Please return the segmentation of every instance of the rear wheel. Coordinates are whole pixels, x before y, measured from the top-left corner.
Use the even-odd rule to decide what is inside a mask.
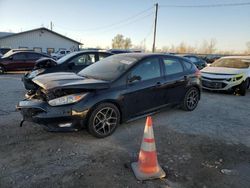
[[[192,111],[197,107],[199,100],[200,96],[198,95],[200,95],[199,90],[195,87],[191,87],[186,93],[184,99],[182,103],[182,109],[186,111]]]
[[[102,103],[95,108],[91,114],[89,119],[88,122],[88,129],[90,133],[94,136],[99,138],[103,138],[108,136],[112,134],[115,130],[119,124],[120,120],[120,113],[118,109],[114,104],[110,103]]]
[[[0,74],[2,74],[6,71],[4,71],[4,68],[1,64],[0,67]]]

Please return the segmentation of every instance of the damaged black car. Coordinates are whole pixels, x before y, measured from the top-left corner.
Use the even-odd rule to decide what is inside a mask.
[[[74,72],[76,73],[80,71],[90,65],[100,60],[109,56],[113,55],[113,54],[109,52],[90,50],[89,51],[85,51],[73,52],[63,57],[58,60],[57,61],[52,58],[42,58],[36,61],[35,68],[31,71],[26,73],[22,79],[23,82],[26,90],[28,90],[27,95],[31,95],[34,94],[38,87],[32,80],[34,78],[39,75],[50,73],[59,72]]]
[[[179,104],[184,110],[191,111],[196,108],[200,98],[200,90],[201,86],[199,70],[189,61],[183,58],[169,55],[154,54],[130,53],[126,54],[113,55],[87,67],[77,74],[67,72],[51,73],[34,77],[33,82],[39,87],[36,92],[28,98],[18,103],[17,108],[21,113],[23,117],[23,121],[31,121],[43,125],[48,131],[76,131],[86,126],[88,131],[93,135],[100,138],[105,137],[113,133],[119,124],[135,118],[137,118],[156,111],[171,104]]]

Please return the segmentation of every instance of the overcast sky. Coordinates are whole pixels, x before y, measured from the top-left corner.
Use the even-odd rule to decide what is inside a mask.
[[[147,48],[151,49],[152,43],[153,29],[154,11],[153,7],[155,0],[90,0],[0,0],[0,31],[6,31],[19,32],[43,26],[48,27],[51,20],[53,23],[53,30],[67,36],[84,43],[86,47],[93,47],[100,46],[102,47],[111,46],[111,41],[114,36],[119,33],[131,38],[133,44],[137,45],[146,40]],[[186,8],[162,7],[165,5],[195,5],[225,3],[233,3],[250,2],[246,0],[174,0],[158,0],[159,8],[157,35],[157,48],[165,46],[177,45],[182,42],[195,46],[199,46],[203,40],[209,40],[213,38],[217,39],[217,48],[224,50],[233,50],[240,51],[246,49],[246,42],[250,40],[250,6],[221,7],[209,8]]]

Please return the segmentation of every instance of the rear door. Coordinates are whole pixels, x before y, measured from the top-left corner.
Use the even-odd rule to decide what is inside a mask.
[[[124,96],[124,102],[127,116],[130,118],[143,114],[160,106],[162,102],[162,95],[163,91],[161,87],[161,83],[165,80],[164,79],[161,69],[160,59],[157,57],[152,57],[142,61],[135,67],[131,70],[128,76],[129,80],[130,80],[127,84],[127,88],[126,93]],[[140,79],[132,81],[131,79],[136,77]]]
[[[178,58],[170,57],[162,57],[163,64],[164,66],[165,82],[164,87],[167,91],[166,93],[165,91],[164,103],[179,103],[182,99],[185,94],[185,90],[187,83],[187,76],[185,75],[184,68],[182,63]]]
[[[42,54],[29,52],[27,53],[26,54],[27,58],[25,63],[26,69],[33,69],[36,62],[36,61],[42,57],[44,56],[40,55]]]

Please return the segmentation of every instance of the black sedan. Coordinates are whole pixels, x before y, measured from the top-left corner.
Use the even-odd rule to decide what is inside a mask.
[[[128,120],[142,116],[163,108],[171,104],[180,104],[184,110],[191,111],[195,109],[199,101],[201,88],[200,73],[198,69],[189,61],[181,57],[165,55],[133,53],[110,56],[84,69],[77,74],[65,72],[42,75],[32,79],[39,87],[35,95],[18,103],[17,109],[21,111],[24,121],[31,121],[43,125],[50,131],[78,130],[86,125],[89,132],[96,137],[105,137],[113,133],[119,124]]]
[[[28,93],[32,95],[37,88],[37,87],[32,81],[32,79],[39,75],[50,73],[65,71],[68,72],[74,72],[76,73],[95,62],[114,54],[108,52],[94,51],[81,51],[79,52],[74,52],[67,55],[61,58],[57,61],[56,61],[51,58],[45,58],[38,60],[35,66],[34,70],[25,74],[23,78],[24,85],[27,90],[32,90]]]
[[[183,57],[187,58],[188,59],[197,66],[198,69],[200,70],[206,67],[207,66],[207,62],[201,58],[197,56],[193,55],[184,55]]]

